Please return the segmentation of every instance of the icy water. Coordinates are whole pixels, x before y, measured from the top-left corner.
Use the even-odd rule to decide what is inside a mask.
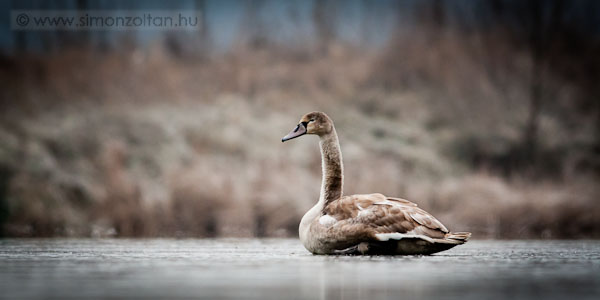
[[[387,257],[313,256],[303,249],[298,240],[267,239],[167,240],[142,240],[41,239],[37,240],[0,240],[0,298],[12,299],[29,298],[81,299],[86,298],[127,298],[276,299],[551,299],[600,299],[600,241],[471,241],[465,245],[431,256]]]

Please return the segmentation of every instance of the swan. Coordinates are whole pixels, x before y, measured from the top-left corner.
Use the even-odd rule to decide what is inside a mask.
[[[415,203],[399,198],[387,197],[378,193],[343,196],[343,171],[342,156],[337,134],[332,120],[324,112],[310,112],[302,117],[299,123],[289,134],[282,138],[283,142],[308,134],[318,135],[322,160],[322,183],[318,202],[302,218],[299,227],[300,240],[306,249],[314,254],[379,255],[427,255],[446,250],[466,242],[472,234],[468,232],[450,232],[443,224],[430,214],[419,208]]]

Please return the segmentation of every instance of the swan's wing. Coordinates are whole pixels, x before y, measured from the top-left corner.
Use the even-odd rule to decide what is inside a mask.
[[[432,215],[421,209],[415,204],[407,200],[396,198],[389,198],[379,194],[347,196],[331,203],[324,210],[326,214],[322,218],[328,222],[321,223],[329,227],[328,231],[331,235],[339,238],[346,237],[352,240],[356,237],[382,240],[397,239],[404,237],[420,237],[424,239],[443,238],[448,231],[446,227]]]
[[[388,197],[385,198],[390,201],[394,201],[399,203],[411,206],[416,206],[418,205],[408,200],[400,198]]]

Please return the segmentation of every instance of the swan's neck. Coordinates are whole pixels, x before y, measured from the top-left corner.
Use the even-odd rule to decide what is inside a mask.
[[[322,182],[319,200],[316,205],[311,208],[304,216],[301,221],[299,228],[299,233],[300,239],[306,248],[313,252],[317,249],[315,245],[316,241],[309,235],[310,226],[315,219],[323,214],[323,210],[329,202],[339,199],[342,195],[343,175],[342,157],[338,138],[334,128],[331,133],[325,136],[320,136],[320,145],[322,160]]]
[[[336,131],[333,129],[331,133],[320,138],[320,145],[322,161],[322,181],[319,202],[322,210],[329,202],[339,199],[342,195],[343,189],[343,171],[342,156]]]

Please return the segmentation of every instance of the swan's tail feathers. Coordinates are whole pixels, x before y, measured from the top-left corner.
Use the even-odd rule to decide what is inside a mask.
[[[471,232],[452,232],[447,234],[446,233],[445,239],[454,243],[459,244],[463,244],[467,242],[471,236]]]

